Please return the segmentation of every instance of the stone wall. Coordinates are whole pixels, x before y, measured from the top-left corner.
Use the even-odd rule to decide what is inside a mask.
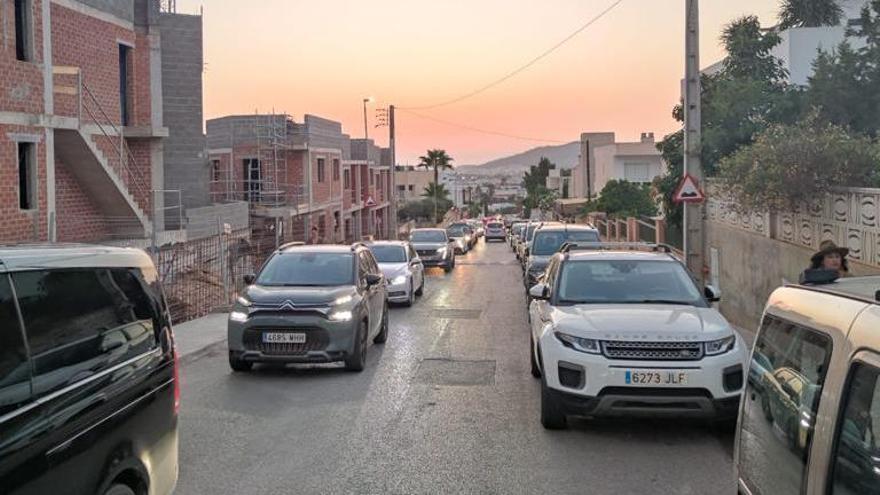
[[[736,211],[732,202],[716,184],[710,184],[707,208],[707,262],[710,266],[710,281],[719,285],[723,295],[720,309],[731,322],[748,329],[756,329],[767,298],[774,289],[786,283],[796,283],[801,272],[808,266],[810,258],[823,240],[831,239],[838,245],[850,248],[850,268],[853,275],[880,275],[880,220],[877,215],[880,204],[880,189],[851,189],[841,190],[831,195],[820,205],[814,208],[804,208],[794,212],[764,212],[745,214]]]

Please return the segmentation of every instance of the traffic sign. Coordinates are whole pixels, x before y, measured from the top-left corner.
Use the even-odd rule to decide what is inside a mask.
[[[376,203],[372,196],[369,196],[366,201],[365,204],[365,206],[370,207],[375,207],[376,205]]]
[[[699,187],[697,180],[689,174],[686,174],[678,186],[673,196],[673,201],[677,203],[702,203],[705,199],[705,195]]]

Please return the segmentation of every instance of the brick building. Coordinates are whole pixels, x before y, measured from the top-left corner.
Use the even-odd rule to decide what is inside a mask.
[[[384,153],[387,163],[383,162],[383,150],[375,146],[372,141],[352,140],[342,132],[341,123],[307,114],[300,124],[287,115],[237,115],[207,120],[208,148],[212,172],[210,188],[213,200],[218,203],[244,200],[250,204],[251,222],[254,239],[276,244],[282,240],[306,240],[312,227],[317,227],[322,241],[327,243],[350,242],[368,235],[382,238],[387,237],[389,228],[390,154]]]

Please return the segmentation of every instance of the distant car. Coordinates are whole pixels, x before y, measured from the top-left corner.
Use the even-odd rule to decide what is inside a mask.
[[[445,229],[433,228],[414,229],[410,236],[410,241],[415,249],[421,261],[425,267],[442,267],[447,274],[455,268],[455,244],[447,235]]]
[[[518,255],[517,257],[520,261],[521,267],[525,272],[526,264],[528,259],[533,238],[536,230],[542,227],[548,226],[563,225],[559,222],[531,222],[522,230],[521,240],[518,246]]]
[[[409,242],[403,241],[376,241],[367,245],[375,257],[386,279],[389,303],[401,303],[411,307],[416,297],[423,294],[425,282],[424,267],[415,250]]]
[[[385,279],[371,251],[363,243],[350,246],[332,245],[318,246],[314,245],[283,247],[274,252],[257,275],[246,275],[248,286],[236,302],[228,318],[229,365],[235,371],[249,371],[255,363],[310,363],[343,361],[348,371],[362,371],[366,364],[367,349],[371,342],[382,344],[388,339],[389,315]]]
[[[480,220],[473,219],[467,221],[474,233],[474,244],[480,238],[484,237],[485,233],[485,227],[484,222]]]
[[[499,240],[503,242],[506,240],[506,232],[503,223],[495,221],[493,222],[489,222],[486,226],[486,230],[485,237],[487,243],[494,240]]]
[[[709,303],[719,300],[717,291],[711,287],[699,288],[680,260],[666,252],[617,250],[610,246],[605,250],[563,250],[553,256],[541,282],[530,289],[533,300],[530,306],[532,374],[541,378],[541,423],[548,429],[565,428],[568,416],[664,415],[670,417],[706,417],[726,423],[736,418],[748,357],[748,346],[727,321]]]
[[[527,222],[514,222],[508,231],[508,243],[510,246],[512,251],[515,253],[517,252],[517,247],[522,231],[527,224]]]
[[[157,270],[147,253],[137,249],[58,244],[0,248],[0,491],[4,494],[92,494],[105,495],[138,494],[171,494],[178,479],[178,414],[180,394],[179,368],[167,305],[160,289]]]
[[[575,225],[565,225],[557,225],[543,226],[535,231],[531,249],[529,250],[525,265],[526,267],[523,278],[526,291],[537,282],[539,276],[543,274],[551,258],[566,242],[599,242],[600,238],[598,230],[591,226]]]
[[[446,230],[448,237],[454,242],[456,254],[466,254],[472,249],[475,244],[476,240],[472,227],[466,223],[455,223],[449,225]]]

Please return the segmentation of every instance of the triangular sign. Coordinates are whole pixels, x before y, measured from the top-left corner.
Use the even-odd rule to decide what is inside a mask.
[[[703,192],[699,187],[696,179],[689,174],[686,174],[678,186],[673,196],[673,201],[677,203],[699,203],[705,201],[705,196]]]
[[[367,207],[372,207],[376,206],[376,203],[372,197],[373,196],[369,196],[366,201],[365,204]]]

